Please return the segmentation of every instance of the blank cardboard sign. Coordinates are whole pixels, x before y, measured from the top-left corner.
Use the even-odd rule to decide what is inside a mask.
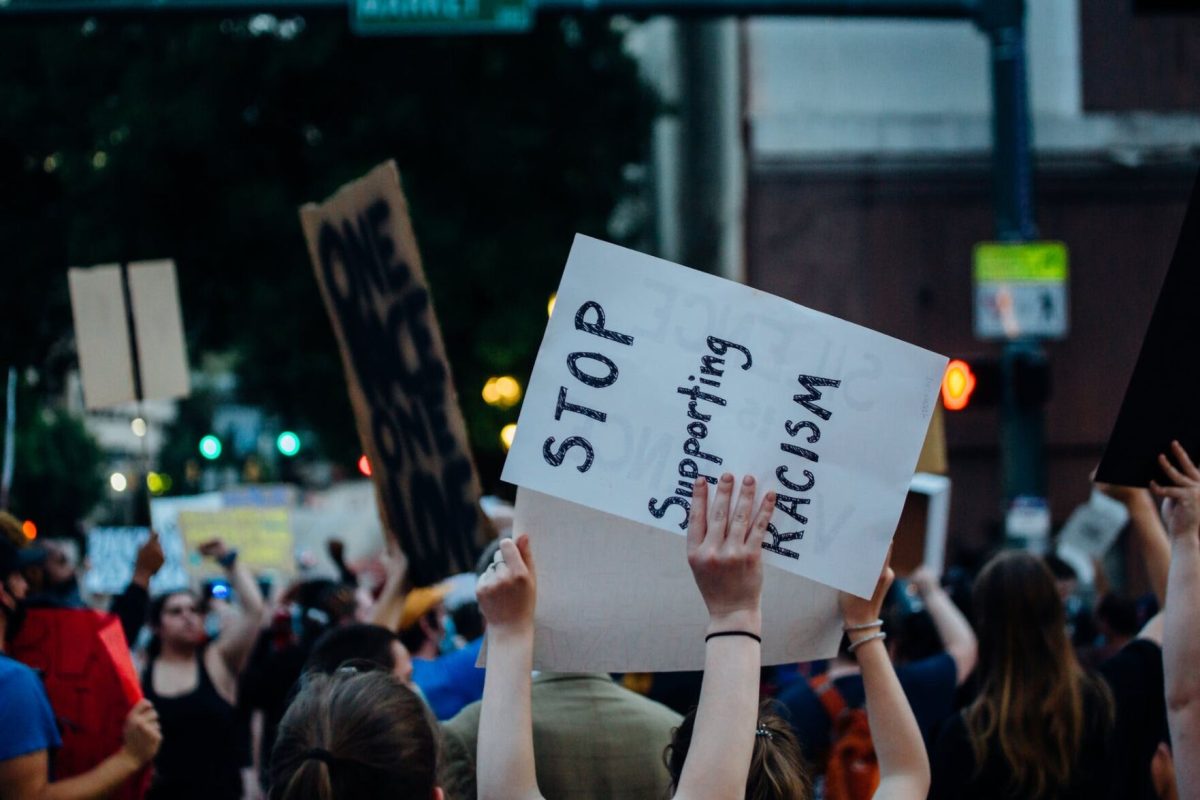
[[[91,268],[73,268],[67,273],[86,408],[102,408],[133,400],[136,396],[128,326],[120,265],[102,265]]]
[[[127,267],[130,299],[132,307],[143,398],[165,399],[188,396],[190,385],[174,261],[157,260],[131,263]]]
[[[1200,372],[1195,368],[1200,353],[1200,341],[1197,337],[1197,304],[1200,299],[1200,182],[1199,178],[1193,188],[1178,242],[1115,425],[1096,475],[1096,481],[1131,486],[1147,486],[1152,479],[1162,479],[1156,461],[1157,454],[1168,452],[1171,440],[1177,439],[1193,457],[1200,455],[1200,414],[1196,405],[1200,392]]]
[[[87,409],[103,408],[131,401],[147,399],[168,399],[186,396],[190,388],[174,262],[168,260],[131,263],[127,270],[129,307],[120,265],[69,269],[68,278],[85,402]],[[130,324],[130,308],[132,312],[132,332]]]

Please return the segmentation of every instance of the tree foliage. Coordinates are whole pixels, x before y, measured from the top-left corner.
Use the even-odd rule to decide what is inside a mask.
[[[0,364],[35,365],[56,376],[72,359],[65,272],[68,266],[172,256],[179,267],[184,317],[194,364],[204,350],[236,352],[243,401],[261,404],[287,426],[315,430],[327,455],[351,465],[359,453],[334,340],[306,255],[296,210],[390,157],[398,161],[472,440],[485,465],[498,461],[498,429],[516,415],[485,407],[478,394],[488,374],[528,375],[546,318],[545,307],[576,231],[604,237],[610,214],[631,189],[629,166],[643,162],[655,101],[621,47],[621,34],[604,20],[544,20],[527,36],[356,39],[341,16],[300,19],[129,19],[4,23],[0,30],[0,249],[4,257],[0,313],[8,334],[0,339]]]

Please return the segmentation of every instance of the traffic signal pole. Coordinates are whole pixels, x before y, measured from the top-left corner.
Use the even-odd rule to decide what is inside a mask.
[[[1024,0],[987,0],[981,8],[978,23],[989,41],[991,66],[993,157],[993,191],[997,240],[1007,242],[1029,241],[1037,237],[1033,208],[1032,166],[1024,20]],[[1020,496],[1044,497],[1046,484],[1044,456],[1044,423],[1041,403],[1024,403],[1017,395],[1017,372],[1022,361],[1041,361],[1044,357],[1040,343],[1032,338],[1019,338],[1005,342],[1001,360],[1000,443],[1003,494],[1006,503]]]

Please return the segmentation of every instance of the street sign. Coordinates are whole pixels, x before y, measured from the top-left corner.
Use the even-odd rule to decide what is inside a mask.
[[[1000,243],[996,241],[976,244],[973,255],[975,337],[985,340],[1009,340],[1024,337],[1058,339],[1065,337],[1068,331],[1068,250],[1063,242]]]
[[[530,29],[534,16],[532,0],[352,0],[352,27],[358,35],[430,34],[522,33]]]

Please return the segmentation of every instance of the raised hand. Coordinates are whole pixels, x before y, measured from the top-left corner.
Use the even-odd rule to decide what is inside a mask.
[[[894,572],[886,561],[871,598],[864,599],[845,592],[840,593],[839,603],[841,608],[845,626],[849,627],[866,625],[879,619],[884,599],[895,577]]]
[[[157,532],[152,530],[148,539],[139,548],[137,552],[134,567],[133,581],[148,589],[149,580],[161,569],[165,561],[165,555]]]
[[[157,712],[149,700],[142,699],[131,710],[127,716],[123,732],[123,750],[140,766],[150,762],[158,752],[162,739],[162,734]]]
[[[748,475],[743,480],[730,513],[735,478],[726,472],[718,482],[715,494],[710,503],[706,481],[702,477],[694,483],[687,539],[688,562],[710,616],[710,632],[732,629],[748,630],[757,633],[761,625],[762,560],[761,547],[775,504],[775,492],[768,491],[755,511],[755,479]]]
[[[532,633],[536,603],[536,573],[529,536],[522,534],[516,540],[505,538],[500,541],[500,546],[492,563],[480,578],[477,585],[477,599],[480,609],[487,621],[489,634],[520,633]]]
[[[1200,472],[1177,440],[1171,443],[1171,453],[1178,467],[1164,453],[1158,456],[1159,465],[1172,484],[1165,486],[1151,480],[1151,490],[1157,497],[1165,499],[1163,511],[1169,533],[1173,536],[1196,536],[1200,531]]]
[[[229,550],[227,545],[223,539],[215,538],[200,544],[197,549],[201,555],[218,560],[228,554]]]

